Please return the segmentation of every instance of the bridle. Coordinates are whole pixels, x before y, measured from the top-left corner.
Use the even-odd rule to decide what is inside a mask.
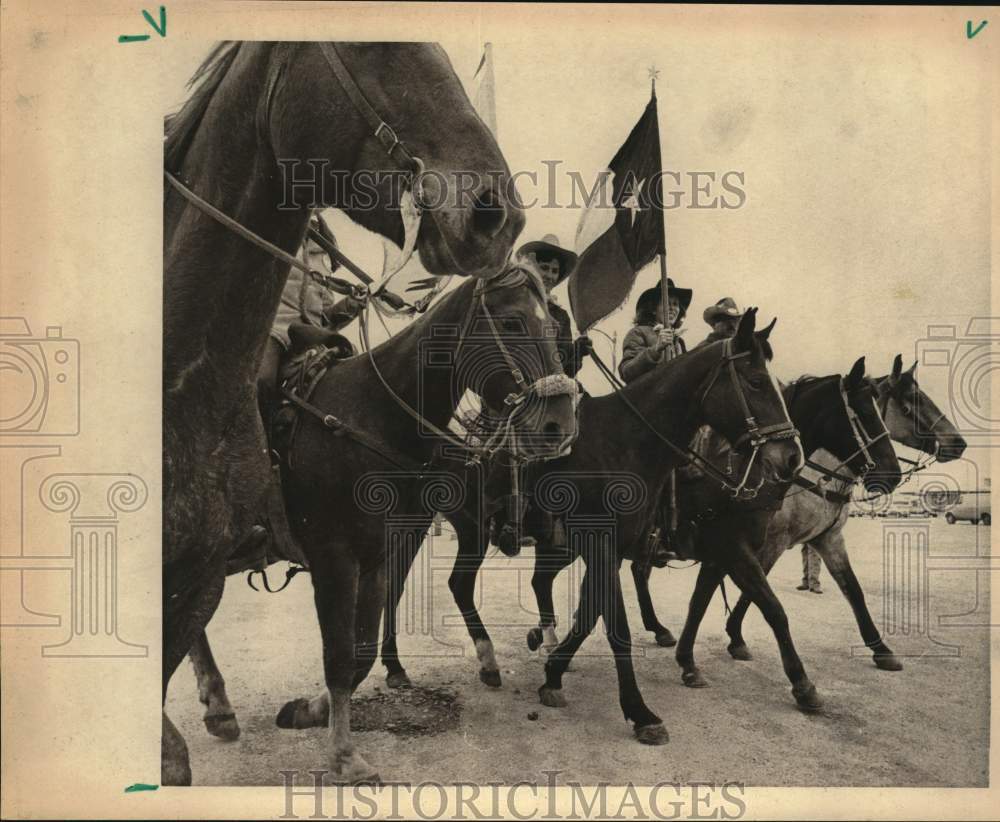
[[[873,406],[877,413],[882,425],[882,431],[874,436],[869,433],[860,417],[851,405],[843,377],[838,378],[838,392],[857,448],[831,469],[806,457],[804,465],[822,475],[818,483],[800,475],[793,481],[801,490],[787,494],[790,496],[807,491],[834,502],[844,504],[852,499],[848,493],[831,491],[823,486],[826,482],[838,480],[847,488],[863,481],[864,477],[877,467],[877,463],[872,456],[871,448],[883,438],[889,439],[889,433],[878,405],[873,401]],[[864,463],[856,468],[850,464],[859,455],[863,457]],[[839,472],[842,467],[848,467],[852,473],[846,474]]]
[[[945,412],[940,412],[928,429],[927,433],[934,436],[934,449],[932,453],[921,451],[927,458],[910,459],[897,454],[897,460],[910,466],[904,473],[900,485],[904,484],[910,480],[914,474],[926,469],[936,462],[940,447],[940,441],[934,432],[941,422],[946,420]],[[899,380],[890,375],[881,380],[885,385],[884,390],[877,384],[880,396],[878,406],[883,419],[887,416],[889,403],[895,399],[898,406],[903,404],[901,400],[895,393]],[[914,413],[906,414],[900,409],[899,413],[915,425],[920,425]]]
[[[750,408],[741,384],[736,367],[736,361],[750,356],[750,351],[733,353],[733,339],[723,340],[721,357],[696,391],[697,403],[692,408],[688,416],[701,414],[708,396],[721,374],[727,374],[739,401],[744,418],[746,429],[733,444],[734,450],[746,443],[750,444],[752,451],[745,470],[738,483],[734,484],[726,473],[687,445],[679,446],[660,432],[622,392],[623,385],[594,351],[591,357],[605,376],[617,390],[616,394],[642,423],[677,455],[682,457],[686,463],[695,463],[732,495],[734,499],[750,500],[756,497],[759,490],[767,480],[763,476],[755,487],[748,486],[751,470],[762,447],[769,442],[788,439],[799,439],[799,433],[786,414],[785,422],[760,427]]]
[[[390,385],[375,360],[369,337],[367,315],[363,314],[359,317],[364,347],[374,372],[391,398],[425,430],[429,431],[466,455],[468,463],[480,462],[484,457],[489,460],[501,449],[509,451],[517,462],[527,462],[532,460],[520,452],[514,432],[517,418],[529,398],[568,395],[575,397],[577,391],[575,382],[564,374],[546,375],[529,384],[500,334],[486,301],[486,295],[502,289],[515,288],[530,282],[534,287],[534,281],[521,269],[506,269],[493,278],[476,281],[473,297],[463,323],[455,356],[456,366],[475,319],[482,314],[487,320],[492,339],[500,352],[518,391],[509,393],[504,400],[505,411],[503,418],[493,434],[484,445],[472,446],[429,421],[401,397]],[[541,299],[536,288],[532,287],[537,297]],[[519,276],[510,277],[513,270]]]

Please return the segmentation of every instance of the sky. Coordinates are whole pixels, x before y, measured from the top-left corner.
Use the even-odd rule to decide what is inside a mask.
[[[908,31],[854,12],[799,24],[750,25],[738,14],[721,30],[716,16],[693,13],[651,37],[642,17],[593,7],[559,26],[491,27],[488,16],[440,41],[468,92],[486,40],[493,43],[499,145],[513,170],[537,173],[539,186],[519,185],[523,199],[549,197],[549,166],[556,162],[556,200],[570,201],[569,170],[578,171],[589,185],[615,154],[649,99],[649,66],[656,68],[663,167],[682,174],[683,206],[691,205],[690,172],[740,172],[747,200],[740,209],[678,208],[666,212],[667,267],[675,283],[695,289],[684,336],[690,347],[710,332],[701,311],[725,295],[758,308],[764,324],[776,315],[774,372],[781,380],[811,374],[847,373],[857,356],[866,355],[870,376],[887,374],[895,354],[902,353],[907,367],[920,358],[920,383],[954,421],[981,427],[989,416],[989,373],[1000,358],[995,343],[963,343],[971,319],[990,315],[990,207],[992,78],[957,38],[927,47],[933,31]],[[331,212],[330,219],[343,250],[371,273],[381,272],[382,240]],[[612,357],[610,335],[620,342],[630,326],[635,295],[659,279],[657,263],[642,271],[626,305],[599,324],[591,336],[605,361]],[[581,209],[530,207],[521,241],[554,233],[571,248]],[[184,84],[211,44],[194,43],[168,54],[163,70],[168,112],[185,97]],[[595,395],[609,390],[592,365],[583,371],[582,383]],[[975,466],[952,470],[962,484],[974,482]],[[967,454],[988,473],[984,452],[972,448]],[[955,338],[928,342],[929,326],[934,333]],[[965,362],[968,375],[943,362]],[[564,284],[556,297],[568,308]]]

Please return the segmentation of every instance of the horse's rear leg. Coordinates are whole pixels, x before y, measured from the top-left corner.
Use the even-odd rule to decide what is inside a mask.
[[[539,688],[540,702],[549,707],[564,707],[566,702],[562,692],[562,678],[573,656],[595,627],[599,614],[600,603],[597,590],[600,583],[598,571],[588,566],[582,579],[580,597],[570,630],[564,638],[549,654],[545,663],[545,684]]]
[[[850,563],[842,533],[838,532],[827,533],[809,544],[818,551],[831,575],[835,579],[851,606],[863,640],[868,647],[872,649],[874,662],[879,669],[894,671],[902,670],[902,663],[884,642],[867,608],[863,591]]]
[[[554,581],[561,568],[552,553],[553,549],[549,543],[539,539],[536,543],[536,553],[534,569],[531,584],[534,592],[539,613],[539,625],[528,632],[527,643],[530,650],[535,651],[541,646],[547,655],[559,644],[555,629],[557,622],[553,598],[553,589]]]
[[[162,714],[161,759],[161,784],[165,786],[189,786],[192,782],[192,777],[187,746],[182,736],[165,713]]]
[[[205,631],[201,631],[188,654],[193,665],[198,685],[199,701],[207,707],[203,719],[207,730],[212,735],[228,741],[239,739],[240,729],[225,689],[225,682],[214,659]]]
[[[299,728],[327,724],[327,712],[329,724],[328,760],[334,780],[353,783],[378,781],[378,774],[354,747],[350,729],[350,698],[359,667],[356,661],[355,646],[357,635],[360,576],[358,562],[339,545],[318,546],[312,557],[312,576],[315,604],[322,634],[324,671],[328,693],[328,698],[296,699],[283,706],[277,718],[278,726]],[[369,577],[379,582],[379,590],[374,592],[379,609],[384,601],[385,589],[384,575],[372,573]],[[372,630],[369,620],[364,626],[373,631],[372,642],[377,634],[377,620]]]
[[[631,571],[634,582],[644,628],[653,633],[657,644],[663,647],[671,647],[676,645],[676,640],[670,630],[659,622],[651,597],[648,583],[652,569],[652,565],[642,565],[632,562]]]
[[[737,539],[727,555],[726,570],[740,588],[761,611],[772,630],[778,643],[785,672],[792,685],[792,692],[800,709],[808,711],[817,710],[823,706],[814,686],[809,679],[792,641],[787,617],[781,604],[771,588],[762,567],[743,539]]]
[[[694,647],[698,629],[716,590],[724,574],[716,564],[703,563],[700,568],[695,587],[690,600],[688,612],[676,653],[676,660],[682,669],[682,682],[689,687],[704,687],[708,685],[694,661]]]
[[[419,538],[398,540],[387,552],[386,557],[386,607],[383,625],[383,635],[380,652],[381,660],[386,670],[386,682],[389,688],[409,687],[411,682],[404,668],[399,660],[397,642],[397,617],[398,607],[403,595],[410,570],[422,544]]]
[[[500,687],[502,683],[491,638],[481,618],[475,603],[475,590],[476,578],[484,559],[485,537],[476,525],[463,524],[458,530],[459,550],[449,580],[449,587],[466,624],[468,632],[474,643],[480,666],[479,679],[490,687]]]

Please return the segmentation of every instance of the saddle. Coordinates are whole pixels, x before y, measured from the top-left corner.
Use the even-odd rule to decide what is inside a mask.
[[[291,532],[286,513],[282,477],[283,471],[291,468],[290,457],[300,415],[300,410],[285,397],[265,422],[271,465],[271,480],[266,499],[266,509],[253,534],[229,561],[226,573],[233,574],[248,570],[262,570],[277,561],[287,561],[309,568],[304,553]],[[294,323],[288,330],[291,346],[279,372],[279,384],[284,392],[293,392],[304,399],[309,399],[321,379],[338,361],[354,355],[354,347],[344,336],[336,332],[301,323]],[[262,529],[269,532],[271,539],[261,538]]]

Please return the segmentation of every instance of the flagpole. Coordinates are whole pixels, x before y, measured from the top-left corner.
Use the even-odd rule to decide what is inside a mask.
[[[668,275],[665,250],[665,239],[666,233],[664,208],[660,207],[661,231],[663,242],[659,255],[661,287],[661,308],[664,326],[669,323],[669,308]],[[678,526],[678,516],[676,490],[676,470],[671,470],[668,476],[666,492],[668,500],[669,514],[669,528],[671,533],[676,533]],[[649,69],[651,84],[651,99],[656,102],[656,92],[655,85],[658,72],[654,66]],[[658,124],[659,120],[657,115],[657,140],[659,140]]]

